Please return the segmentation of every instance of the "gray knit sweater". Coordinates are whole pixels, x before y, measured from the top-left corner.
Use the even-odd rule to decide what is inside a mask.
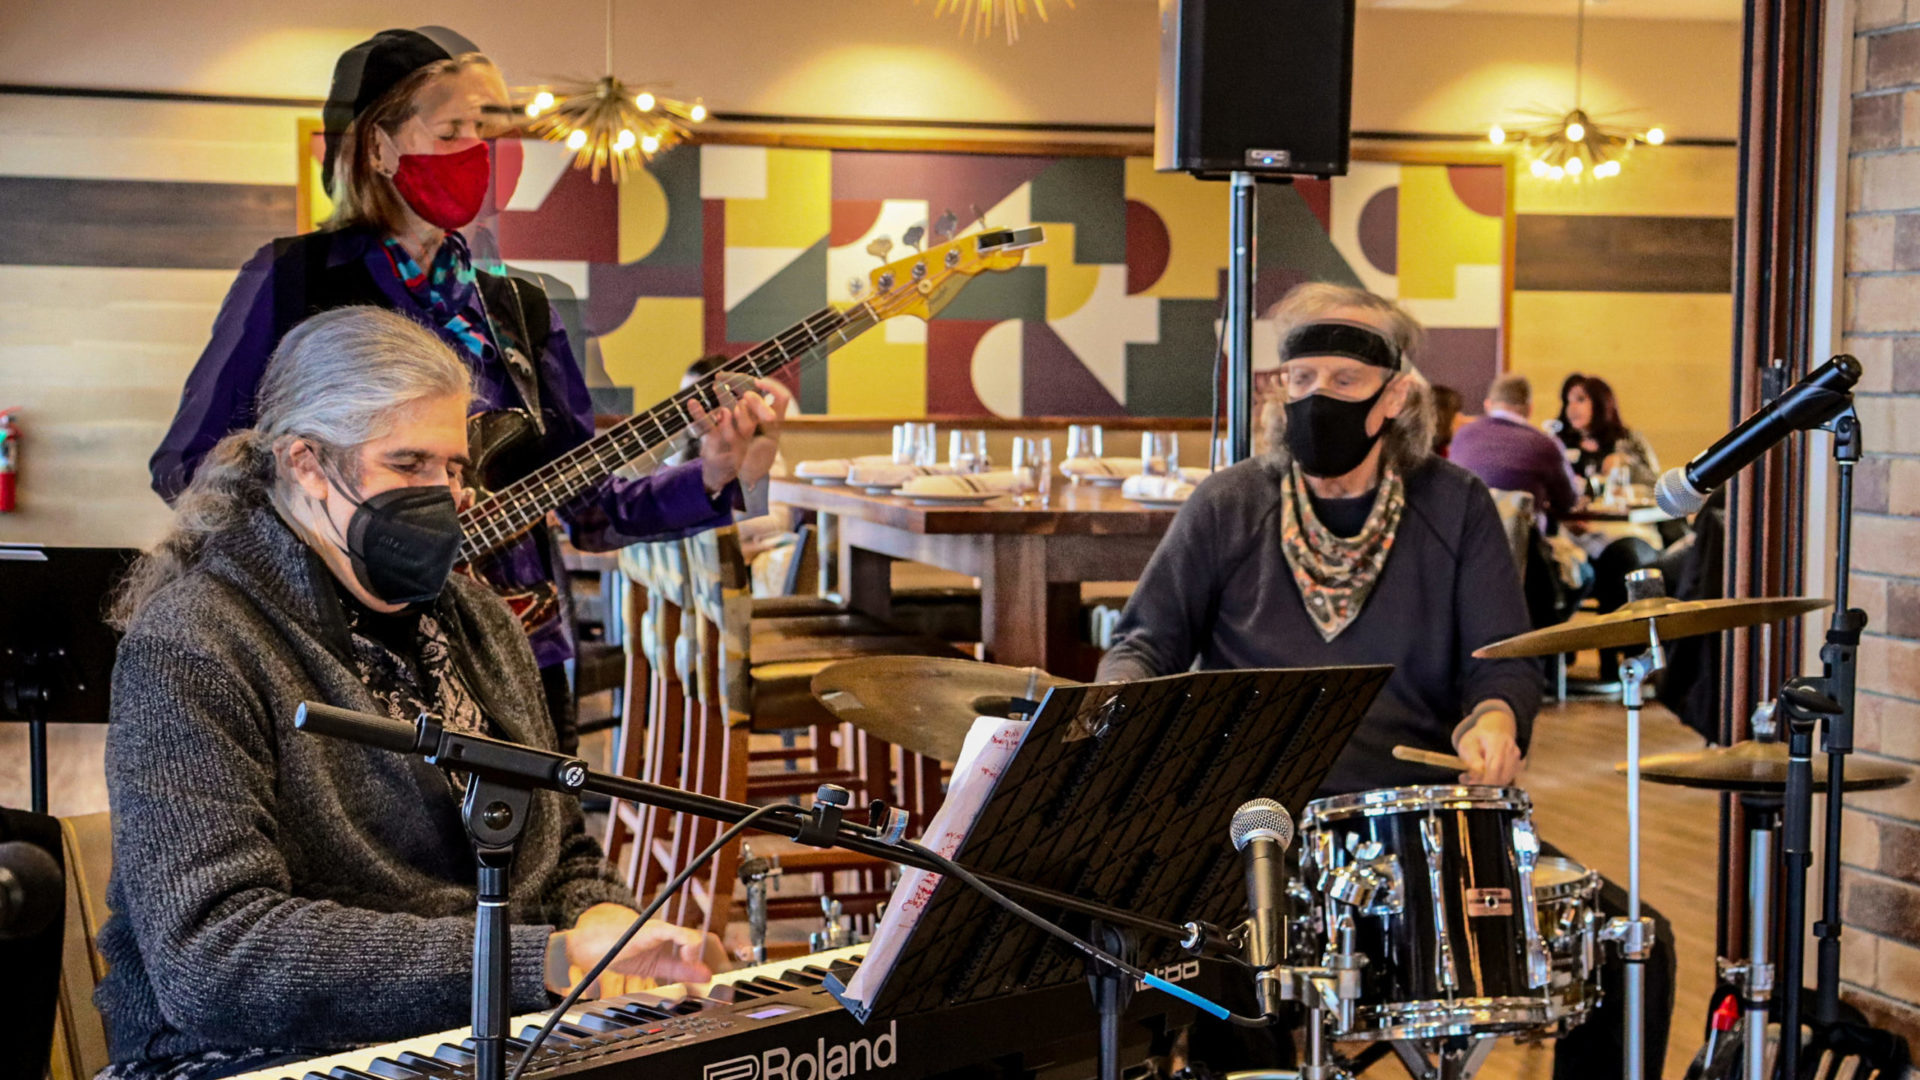
[[[459,1026],[468,1018],[475,869],[453,791],[444,774],[414,758],[295,731],[291,721],[303,699],[381,712],[355,672],[343,614],[330,570],[267,508],[259,507],[244,525],[214,538],[198,566],[154,596],[122,641],[114,675],[107,766],[114,821],[114,865],[108,897],[113,914],[99,941],[110,971],[97,994],[116,1062],[155,1061],[224,1048],[264,1047],[323,1052]],[[544,952],[549,933],[597,902],[633,904],[568,798],[539,793],[514,869],[513,1006],[517,1012],[545,1007]],[[434,608],[465,678],[499,732],[516,742],[551,746],[540,679],[524,633],[491,591],[456,575]]]

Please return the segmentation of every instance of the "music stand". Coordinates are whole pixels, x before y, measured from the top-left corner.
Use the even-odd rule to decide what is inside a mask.
[[[1036,885],[1164,922],[1240,923],[1246,900],[1241,861],[1229,842],[1228,825],[1235,809],[1250,797],[1271,797],[1299,816],[1393,669],[1387,666],[1200,672],[1129,683],[1061,686],[1051,690],[954,859],[973,870]],[[835,980],[827,983],[860,1020],[902,1017],[1004,995],[1031,992],[1078,980],[1089,973],[1083,957],[949,877],[942,879],[890,970],[868,1003],[848,1000]],[[1149,971],[1187,958],[1176,941],[1140,941],[1136,962]]]
[[[119,637],[104,621],[110,595],[139,552],[134,549],[0,544],[0,659],[0,719],[29,724],[32,810],[47,813],[46,723],[104,723],[108,720],[110,679]]]

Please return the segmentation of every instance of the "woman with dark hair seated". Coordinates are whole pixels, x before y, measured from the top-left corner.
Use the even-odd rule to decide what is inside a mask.
[[[1562,408],[1557,418],[1548,421],[1544,428],[1562,442],[1576,474],[1589,480],[1591,495],[1595,479],[1603,483],[1613,470],[1624,465],[1631,471],[1631,484],[1650,486],[1658,482],[1659,460],[1643,436],[1628,428],[1622,420],[1616,397],[1609,384],[1597,376],[1573,374],[1564,381],[1561,393]]]

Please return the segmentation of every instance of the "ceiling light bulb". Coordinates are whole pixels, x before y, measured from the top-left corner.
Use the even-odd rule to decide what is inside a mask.
[[[1565,170],[1559,166],[1553,166],[1548,171],[1550,178],[1554,180],[1559,180],[1564,178],[1565,174]]]
[[[551,92],[543,90],[537,93],[533,100],[533,107],[543,112],[553,107],[555,103],[555,97]]]
[[[1576,156],[1568,159],[1565,163],[1565,171],[1569,174],[1577,176],[1583,171],[1584,165],[1582,159]]]
[[[1506,133],[1500,125],[1496,124],[1490,128],[1488,136],[1490,142],[1495,145],[1502,145],[1506,140]]]
[[[1549,167],[1545,161],[1538,159],[1534,159],[1530,164],[1530,170],[1532,175],[1536,177],[1546,177],[1550,171]]]
[[[588,136],[584,129],[576,129],[567,136],[566,144],[569,149],[576,151],[581,150],[587,144]]]
[[[643,151],[648,154],[652,154],[658,150],[660,146],[660,139],[655,134],[648,134],[642,138],[640,144]]]
[[[635,100],[638,108],[644,112],[649,112],[653,110],[656,104],[656,98],[652,93],[644,91],[637,95]]]
[[[1567,123],[1565,130],[1566,139],[1576,142],[1582,141],[1585,136],[1585,130],[1584,125],[1577,121]]]
[[[689,116],[692,121],[697,123],[702,122],[707,118],[708,114],[707,110],[704,104],[696,103],[691,108]]]
[[[1619,174],[1621,167],[1618,161],[1607,161],[1595,166],[1593,170],[1593,175],[1598,178],[1611,177]]]
[[[618,151],[626,151],[635,145],[636,138],[633,132],[629,129],[622,129],[617,137],[614,148]]]
[[[525,115],[530,118],[536,118],[539,114],[541,110],[537,103],[531,102],[524,108]]]
[[[1647,131],[1645,138],[1647,143],[1651,145],[1662,145],[1666,140],[1666,134],[1663,128],[1657,127],[1653,127]]]

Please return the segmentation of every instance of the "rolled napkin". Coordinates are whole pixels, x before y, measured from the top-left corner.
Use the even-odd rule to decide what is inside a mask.
[[[917,477],[952,474],[953,468],[949,465],[920,466],[894,463],[889,459],[886,463],[872,463],[856,462],[846,474],[847,483],[854,486],[897,486]]]
[[[854,465],[865,465],[892,464],[891,455],[867,455],[853,458],[822,459],[798,462],[793,468],[793,476],[803,479],[846,479]]]
[[[1121,494],[1127,498],[1159,501],[1184,500],[1195,490],[1195,484],[1185,477],[1133,475],[1126,478],[1121,487]]]
[[[1142,466],[1142,460],[1137,457],[1074,457],[1066,460],[1060,467],[1062,474],[1071,477],[1122,477],[1139,474]]]
[[[986,473],[931,475],[917,477],[907,481],[900,489],[899,494],[907,496],[920,495],[991,494],[1015,492],[1018,476],[1012,470]]]

